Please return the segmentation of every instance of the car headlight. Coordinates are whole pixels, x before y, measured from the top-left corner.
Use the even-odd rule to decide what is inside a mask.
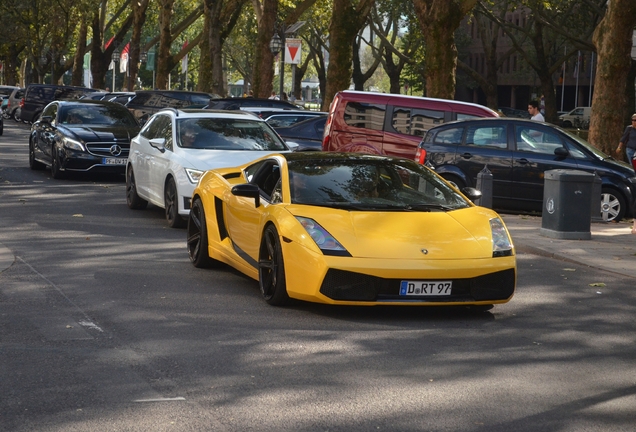
[[[190,182],[194,184],[197,184],[199,180],[202,176],[204,173],[204,171],[189,168],[185,168],[186,173]]]
[[[498,218],[491,218],[490,222],[492,237],[493,257],[511,256],[513,247],[511,240],[504,226],[502,221]]]
[[[65,138],[62,139],[62,143],[64,147],[72,150],[81,151],[85,151],[84,145],[79,141],[65,137]]]
[[[330,234],[316,222],[312,219],[298,216],[296,216],[297,219],[310,236],[312,239],[325,255],[351,256],[347,250]]]

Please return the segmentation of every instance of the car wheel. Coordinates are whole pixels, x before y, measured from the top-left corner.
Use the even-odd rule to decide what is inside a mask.
[[[622,195],[614,190],[609,188],[603,188],[601,196],[601,214],[603,222],[618,222],[622,220],[626,212],[626,202]]]
[[[178,195],[176,185],[173,178],[169,178],[165,185],[164,196],[164,201],[166,220],[171,228],[179,228],[184,227],[186,222],[178,213]]]
[[[132,167],[129,167],[126,173],[126,198],[127,204],[130,209],[146,209],[148,202],[137,195],[136,184],[134,174]]]
[[[206,268],[211,267],[217,262],[208,256],[208,239],[207,228],[205,218],[205,213],[202,202],[199,198],[195,198],[189,214],[187,229],[187,247],[189,258],[193,265],[198,268]]]
[[[34,144],[32,139],[30,139],[29,142],[29,165],[31,170],[43,170],[45,167],[45,165],[35,159],[35,153]]]
[[[455,175],[451,174],[442,174],[441,176],[453,186],[459,190],[460,190],[465,187],[466,187],[466,183],[459,177]]]
[[[271,305],[278,306],[284,305],[289,299],[286,288],[285,272],[281,246],[277,230],[273,225],[269,225],[264,231],[259,253],[259,261],[258,265],[259,271],[259,282],[261,293],[266,302]]]
[[[64,178],[66,173],[65,172],[61,170],[61,164],[56,150],[54,146],[52,150],[51,170],[51,174],[54,179],[62,179]]]
[[[17,110],[13,112],[12,116],[15,122],[21,122],[21,120],[18,114],[18,111]]]

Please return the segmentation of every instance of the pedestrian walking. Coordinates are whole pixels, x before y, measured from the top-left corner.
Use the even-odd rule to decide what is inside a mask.
[[[620,153],[624,147],[626,154],[628,163],[633,163],[634,156],[636,152],[636,114],[633,114],[631,118],[631,125],[627,126],[621,138],[616,151]]]
[[[532,120],[544,122],[545,120],[544,116],[541,114],[539,102],[535,100],[531,100],[528,104],[528,111],[532,117],[531,118]]]

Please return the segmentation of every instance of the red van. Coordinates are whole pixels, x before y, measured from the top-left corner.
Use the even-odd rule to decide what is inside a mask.
[[[476,104],[451,100],[428,98],[394,94],[354,91],[342,91],[336,94],[331,104],[324,132],[322,147],[324,151],[353,152],[390,155],[413,159],[418,145],[429,128],[446,122],[477,117],[499,117],[496,112],[484,106]]]

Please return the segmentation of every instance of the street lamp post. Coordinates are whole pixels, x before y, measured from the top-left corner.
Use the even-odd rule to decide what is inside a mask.
[[[280,66],[279,71],[280,85],[279,98],[283,101],[284,83],[284,73],[285,51],[285,37],[284,24],[280,27],[282,38],[275,32],[270,42],[270,50],[275,57],[280,51],[281,53]]]
[[[115,92],[115,80],[117,65],[118,60],[119,62],[120,51],[116,48],[115,48],[112,54],[111,58],[113,63],[112,82],[112,89],[111,91]]]

